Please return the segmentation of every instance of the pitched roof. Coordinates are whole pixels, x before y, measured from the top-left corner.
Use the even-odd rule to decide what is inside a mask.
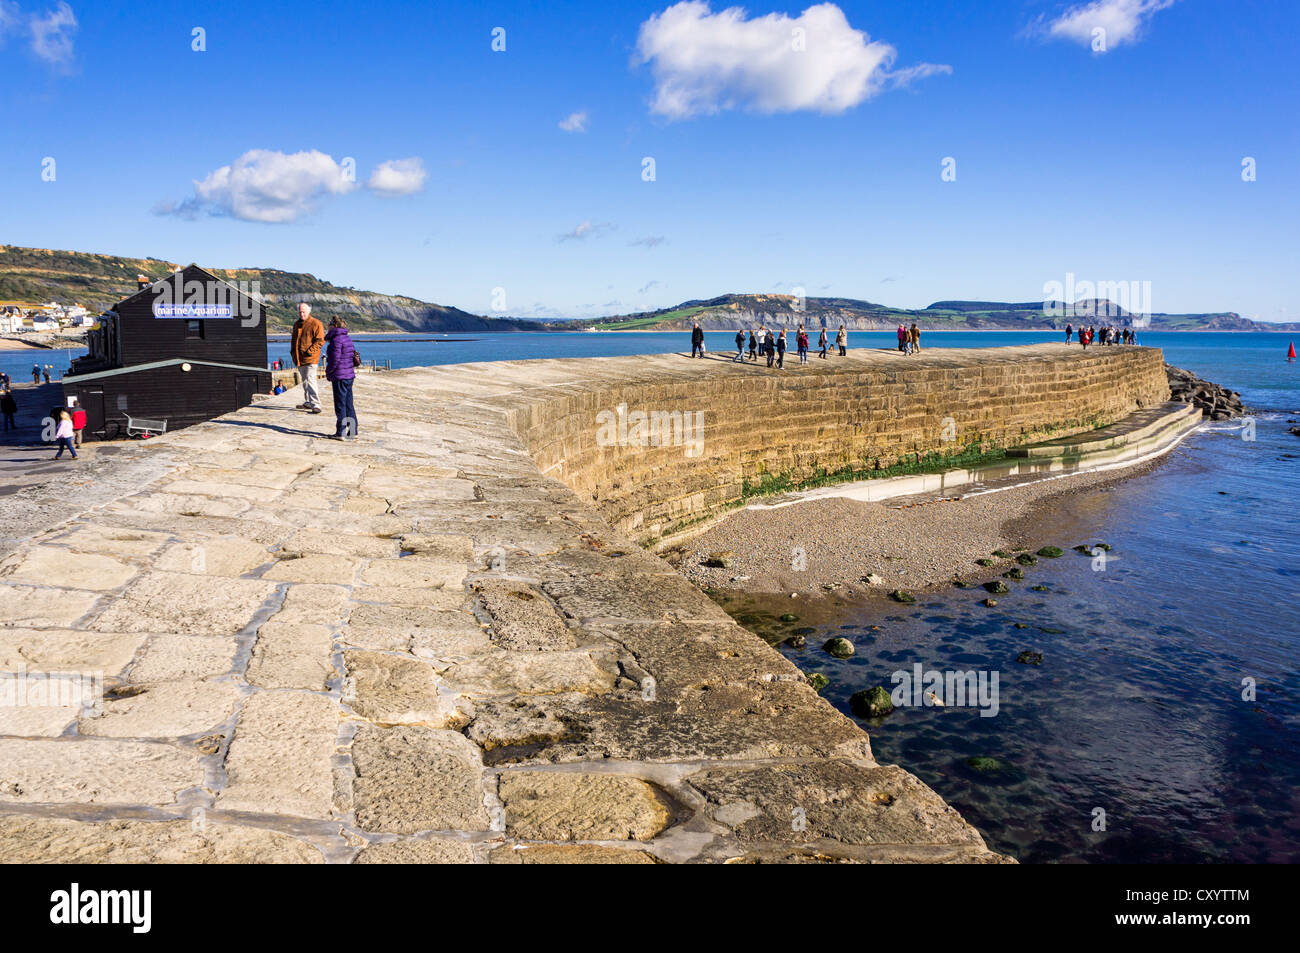
[[[215,282],[226,286],[235,294],[242,296],[260,307],[265,307],[266,303],[258,296],[248,294],[236,286],[212,274],[195,263],[191,264],[151,283],[113,305],[110,310],[117,311],[121,305],[147,294],[152,295],[157,293],[153,290],[163,283],[174,282],[179,274],[183,282],[199,276],[204,280]]]

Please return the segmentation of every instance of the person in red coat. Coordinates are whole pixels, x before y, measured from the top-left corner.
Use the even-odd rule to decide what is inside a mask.
[[[71,416],[74,433],[74,445],[78,447],[82,446],[83,432],[87,424],[87,415],[83,408],[79,405],[77,398],[69,398],[68,407]]]

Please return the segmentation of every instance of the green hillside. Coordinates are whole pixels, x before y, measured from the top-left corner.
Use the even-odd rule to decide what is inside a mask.
[[[231,282],[256,282],[267,305],[269,331],[286,330],[294,323],[298,301],[310,303],[318,316],[336,313],[346,316],[350,328],[364,331],[468,331],[475,332],[544,330],[554,326],[518,319],[486,317],[404,296],[380,294],[332,284],[313,275],[268,268],[222,269],[199,263],[218,277]],[[0,245],[0,301],[34,304],[53,300],[66,304],[78,303],[92,311],[102,311],[137,290],[136,275],[143,274],[154,280],[168,275],[181,263],[155,258],[138,258]]]

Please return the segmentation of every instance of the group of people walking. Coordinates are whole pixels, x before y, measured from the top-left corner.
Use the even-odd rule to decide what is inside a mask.
[[[317,382],[317,370],[322,349],[326,356],[325,378],[331,384],[337,429],[331,438],[340,440],[356,438],[357,422],[353,392],[356,370],[361,360],[343,320],[337,315],[331,317],[329,331],[325,330],[320,320],[312,316],[310,304],[301,303],[298,307],[299,316],[292,329],[290,354],[303,382],[304,400],[296,408],[314,414],[323,413]]]
[[[921,331],[914,322],[909,328],[900,323],[897,329],[898,350],[907,356],[920,351],[920,341]]]
[[[784,369],[784,358],[789,346],[786,328],[778,330],[761,326],[748,331],[738,330],[735,336],[736,353],[731,362],[757,361],[764,358],[768,368]],[[811,346],[809,333],[801,323],[795,332],[794,341],[800,364],[807,364]],[[704,331],[696,322],[692,330],[692,357],[704,357]],[[835,336],[835,344],[841,357],[847,355],[847,330],[842,324]],[[818,340],[819,358],[827,358],[829,341],[827,328],[821,327]]]
[[[32,375],[33,383],[39,385],[42,381],[42,376],[46,384],[50,383],[53,370],[53,366],[48,364],[44,365],[34,364],[32,370]]]
[[[1098,343],[1102,345],[1138,345],[1136,331],[1130,328],[1121,329],[1109,326],[1104,326],[1099,330],[1093,326],[1088,326],[1077,329],[1078,341],[1085,350],[1091,343]],[[1065,340],[1068,345],[1075,334],[1075,330],[1072,325],[1068,324],[1065,330]]]

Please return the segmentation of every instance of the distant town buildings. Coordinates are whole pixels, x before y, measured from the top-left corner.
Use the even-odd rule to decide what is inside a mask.
[[[0,301],[0,333],[14,334],[27,332],[54,331],[66,328],[72,329],[94,327],[97,317],[78,303],[67,305],[52,301],[44,304],[10,301]]]

